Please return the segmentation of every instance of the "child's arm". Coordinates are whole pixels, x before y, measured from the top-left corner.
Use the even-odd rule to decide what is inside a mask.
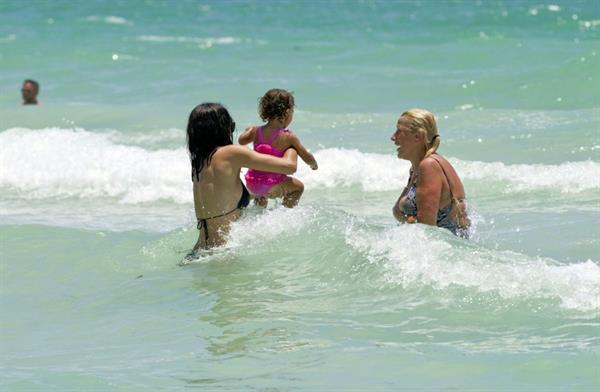
[[[310,166],[312,170],[317,170],[318,166],[317,162],[313,154],[308,151],[303,145],[295,134],[290,132],[289,135],[289,141],[292,147],[296,150],[298,154],[305,163]]]
[[[256,127],[247,127],[244,132],[239,136],[238,141],[240,145],[245,145],[250,143],[253,142],[256,129]]]

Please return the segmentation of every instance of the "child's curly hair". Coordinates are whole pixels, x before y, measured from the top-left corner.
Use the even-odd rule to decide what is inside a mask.
[[[264,96],[259,99],[259,113],[262,120],[266,121],[276,119],[282,119],[285,117],[287,109],[293,109],[295,105],[294,100],[293,93],[282,89],[273,88],[266,92]]]

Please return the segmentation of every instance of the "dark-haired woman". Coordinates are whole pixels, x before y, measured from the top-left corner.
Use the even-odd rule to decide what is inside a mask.
[[[279,158],[255,152],[243,146],[234,145],[232,140],[235,124],[225,107],[217,103],[204,103],[195,107],[190,114],[187,129],[187,142],[191,160],[194,202],[199,237],[194,249],[206,249],[222,245],[226,242],[231,222],[236,220],[240,215],[240,210],[249,204],[249,194],[240,179],[240,169],[243,167],[286,174],[295,173],[297,165],[297,152],[288,148],[283,157]]]

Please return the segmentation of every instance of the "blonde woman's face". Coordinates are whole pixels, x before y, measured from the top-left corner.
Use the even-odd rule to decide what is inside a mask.
[[[398,148],[397,149],[397,154],[398,158],[405,159],[407,158],[409,153],[413,151],[415,147],[421,144],[420,140],[419,133],[412,130],[410,126],[410,120],[405,117],[400,117],[397,123],[395,131],[390,138]]]

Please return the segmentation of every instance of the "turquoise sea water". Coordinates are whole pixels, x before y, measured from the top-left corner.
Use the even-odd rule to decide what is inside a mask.
[[[0,390],[246,390],[273,391],[355,390],[366,391],[425,390],[598,390],[600,385],[600,4],[596,1],[451,1],[293,1],[188,2],[162,1],[4,1],[0,6]],[[267,212],[252,208],[234,225],[228,246],[189,263],[184,258],[196,239],[184,130],[188,113],[201,101],[219,101],[228,106],[239,127],[258,123],[257,98],[272,86],[294,90],[298,107],[291,127],[316,155],[320,168],[315,173],[301,163],[297,175],[307,187],[300,205],[291,211],[273,203]],[[424,107],[436,113],[442,138],[441,153],[450,158],[464,181],[475,222],[473,241],[463,241],[442,230],[418,225],[398,226],[390,210],[406,182],[409,163],[395,159],[395,148],[389,140],[399,114],[409,107]],[[41,82],[40,107],[20,107],[20,84],[27,77]]]

